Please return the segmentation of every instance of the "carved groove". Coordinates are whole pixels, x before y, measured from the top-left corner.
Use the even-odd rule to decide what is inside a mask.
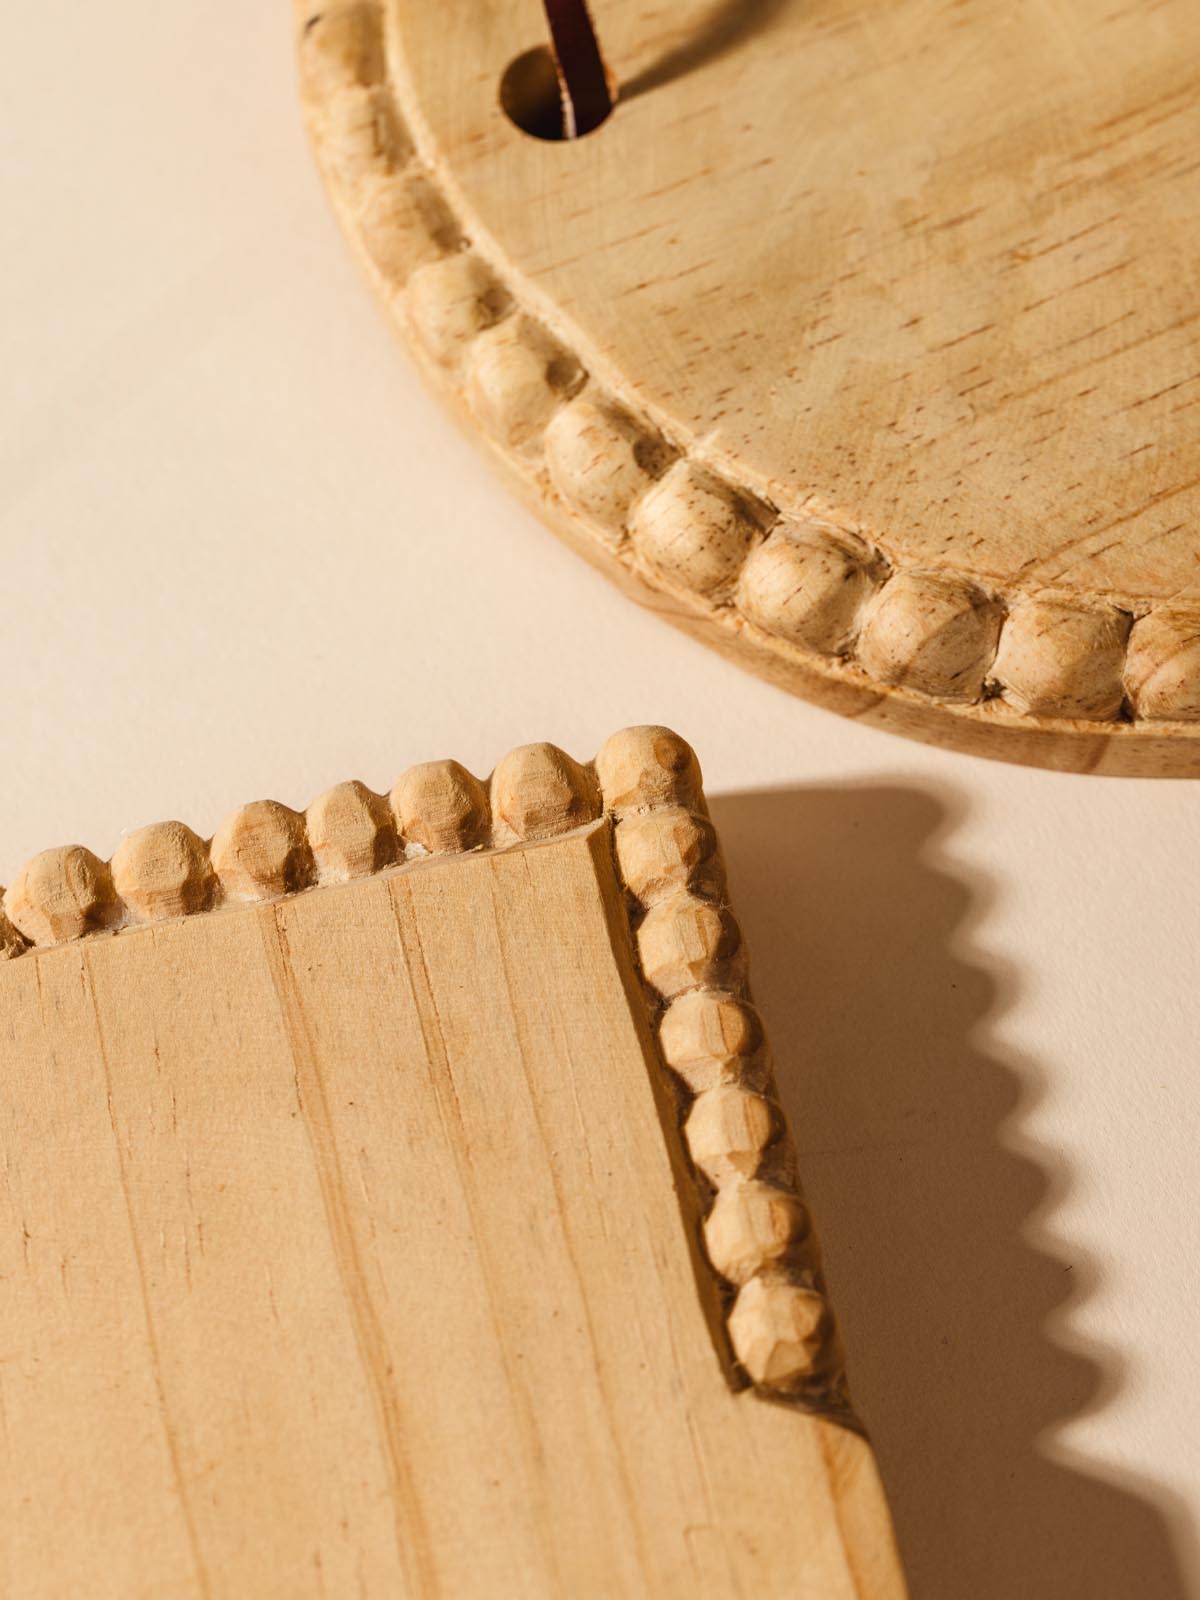
[[[624,396],[607,393],[539,321],[495,263],[488,262],[436,185],[433,153],[407,127],[384,61],[379,0],[337,0],[316,17],[302,17],[300,46],[305,109],[317,154],[339,209],[381,293],[433,364],[449,376],[488,438],[534,480],[548,504],[565,506],[596,550],[736,640],[744,633],[775,655],[782,669],[799,657],[820,670],[843,667],[863,684],[951,707],[968,708],[999,700],[1012,718],[1042,728],[1103,724],[1106,737],[1120,739],[1134,725],[1200,723],[1200,606],[1165,603],[1131,617],[1106,600],[990,592],[948,571],[896,569],[886,553],[854,531],[782,519],[776,507],[662,437]]]

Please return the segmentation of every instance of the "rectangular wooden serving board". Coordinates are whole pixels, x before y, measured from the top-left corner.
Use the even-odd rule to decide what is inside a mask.
[[[245,808],[197,852],[178,823],[143,831],[107,865],[83,852],[47,852],[10,888],[0,991],[4,1172],[0,1200],[0,1592],[17,1596],[890,1596],[903,1590],[872,1454],[849,1407],[821,1277],[690,752],[665,730],[631,730],[584,769],[545,745],[514,752],[485,787],[448,763],[414,770],[385,802],[347,784],[299,817],[278,807]]]

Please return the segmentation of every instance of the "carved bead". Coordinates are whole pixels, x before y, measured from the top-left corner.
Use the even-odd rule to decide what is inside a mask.
[[[673,805],[695,808],[702,804],[702,779],[697,759],[689,744],[669,729],[651,725],[628,728],[611,736],[602,747],[594,762],[607,810],[618,813],[628,810]]]
[[[999,609],[965,581],[936,574],[899,573],[886,584],[865,623],[858,654],[863,668],[880,683],[899,685],[948,700],[971,702],[978,700],[995,652],[1001,617]]]
[[[461,251],[420,267],[410,276],[407,292],[408,309],[415,333],[431,356],[442,365],[455,365],[462,357],[470,341],[483,330],[494,325],[507,308],[510,299],[484,261],[473,252]]]
[[[662,452],[657,443],[621,411],[586,393],[561,408],[550,421],[544,436],[546,465],[553,486],[571,508],[593,519],[614,543],[623,539],[630,505],[649,487],[659,466]]]
[[[4,911],[0,910],[0,960],[9,959],[23,953],[28,947],[28,941],[14,925]],[[0,909],[3,906],[4,897],[3,890],[0,890]]]
[[[826,1298],[811,1288],[755,1277],[741,1287],[727,1324],[735,1354],[754,1383],[769,1388],[786,1389],[827,1375],[831,1366],[836,1364],[836,1341]]]
[[[468,360],[467,394],[475,415],[494,438],[513,447],[540,445],[546,425],[568,391],[582,380],[582,370],[575,358],[568,356],[540,325],[524,315],[512,317],[474,341]]]
[[[140,920],[149,922],[201,912],[210,908],[215,896],[216,882],[205,843],[190,829],[180,822],[164,822],[139,829],[124,839],[112,858],[112,875],[117,892]]]
[[[328,131],[325,144],[328,160],[338,181],[349,189],[356,189],[372,180],[388,176],[411,155],[411,148],[397,120],[389,90],[382,87],[353,86],[343,89],[328,102]]]
[[[72,940],[116,922],[120,910],[109,866],[84,847],[76,845],[43,851],[30,861],[9,886],[4,899],[5,912],[15,928],[34,945],[47,946]]]
[[[744,973],[744,959],[740,931],[731,913],[725,908],[682,891],[652,906],[638,929],[637,942],[643,972],[648,983],[668,998],[698,984],[732,985],[740,981]]]
[[[627,817],[615,829],[615,846],[622,879],[637,901],[645,906],[675,890],[688,889],[705,896],[719,895],[723,887],[723,874],[716,850],[716,835],[709,820],[681,808],[667,808]]]
[[[1174,720],[1192,722],[1200,720],[1200,607],[1162,606],[1135,622],[1130,634],[1125,677],[1127,688],[1138,716],[1148,720]]]
[[[706,1248],[714,1268],[731,1283],[742,1285],[764,1267],[777,1262],[804,1239],[809,1228],[806,1208],[797,1195],[759,1180],[734,1181],[719,1189],[703,1226]]]
[[[697,1095],[728,1079],[754,1083],[765,1076],[766,1068],[762,1026],[758,1013],[748,1002],[731,995],[696,989],[670,1002],[659,1024],[659,1043],[665,1062]]]
[[[1130,618],[1111,605],[1088,607],[1047,597],[1023,599],[1014,606],[1003,627],[993,669],[994,676],[1004,687],[1004,699],[1025,715],[1107,719],[1115,717],[1123,701],[1122,671]]]
[[[392,789],[390,801],[399,831],[405,840],[432,854],[471,849],[487,842],[490,818],[486,790],[479,780],[456,761],[445,760],[418,765],[403,774]]]
[[[460,235],[445,202],[429,181],[418,173],[410,172],[385,178],[367,191],[359,218],[360,235],[368,257],[387,283],[397,288],[405,283],[416,268],[454,252]]]
[[[640,554],[653,566],[679,584],[705,595],[733,582],[752,546],[761,537],[761,524],[739,498],[710,475],[682,460],[642,498],[631,517],[630,533]]]
[[[738,589],[738,604],[743,616],[769,634],[804,647],[832,655],[844,653],[858,632],[862,611],[875,586],[866,565],[867,551],[817,526],[792,525],[778,528],[751,555],[743,568]]]
[[[275,801],[258,801],[239,808],[216,830],[210,850],[211,861],[224,893],[235,901],[260,901],[292,893],[312,883],[315,873],[303,816]]]
[[[541,743],[522,746],[510,752],[498,765],[492,777],[493,810],[520,840],[559,834],[594,819],[601,813],[593,775],[552,744]]]
[[[340,89],[349,85],[372,86],[383,79],[384,61],[377,6],[360,1],[360,3],[326,7],[308,23],[301,36],[300,49],[301,71],[305,92],[318,101],[326,100]]]
[[[395,828],[387,802],[356,779],[336,786],[314,801],[306,813],[307,833],[317,872],[323,882],[345,881],[377,873],[397,859],[399,851]]]
[[[781,1130],[781,1121],[777,1110],[765,1097],[733,1085],[719,1085],[698,1095],[687,1117],[685,1132],[689,1151],[695,1165],[716,1184],[732,1177],[750,1178],[758,1171],[764,1152]]]

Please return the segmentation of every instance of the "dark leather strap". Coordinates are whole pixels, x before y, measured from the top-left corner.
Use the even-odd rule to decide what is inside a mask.
[[[544,0],[564,105],[564,133],[567,138],[582,136],[600,125],[612,110],[613,100],[605,67],[586,0]]]

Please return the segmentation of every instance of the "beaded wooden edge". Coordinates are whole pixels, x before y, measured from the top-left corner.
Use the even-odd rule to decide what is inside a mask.
[[[432,762],[406,771],[385,798],[355,780],[337,785],[301,813],[273,801],[258,801],[236,810],[207,841],[179,821],[150,825],[128,835],[107,863],[79,844],[46,851],[32,858],[6,891],[0,916],[0,956],[18,958],[31,950],[232,906],[259,903],[391,870],[428,856],[503,848],[554,837],[607,817],[648,1003],[698,1190],[707,1258],[717,1276],[737,1375],[765,1394],[850,1422],[839,1343],[825,1294],[817,1245],[796,1175],[794,1151],[778,1101],[761,1023],[749,997],[744,943],[727,901],[724,871],[693,751],[681,738],[662,727],[640,727],[613,735],[590,765],[580,765],[551,744],[533,744],[511,751],[483,783],[454,761]]]
[[[298,0],[303,105],[310,133],[336,211],[389,315],[426,370],[435,375],[541,515],[581,553],[670,621],[776,682],[836,710],[913,736],[984,755],[1064,769],[1157,776],[1200,773],[1200,607],[1189,601],[1134,609],[1053,592],[997,593],[948,571],[904,569],[877,544],[818,519],[787,519],[759,493],[720,474],[641,415],[636,399],[588,372],[576,339],[556,335],[532,309],[536,297],[438,183],[438,159],[400,67],[388,62],[379,0]]]

